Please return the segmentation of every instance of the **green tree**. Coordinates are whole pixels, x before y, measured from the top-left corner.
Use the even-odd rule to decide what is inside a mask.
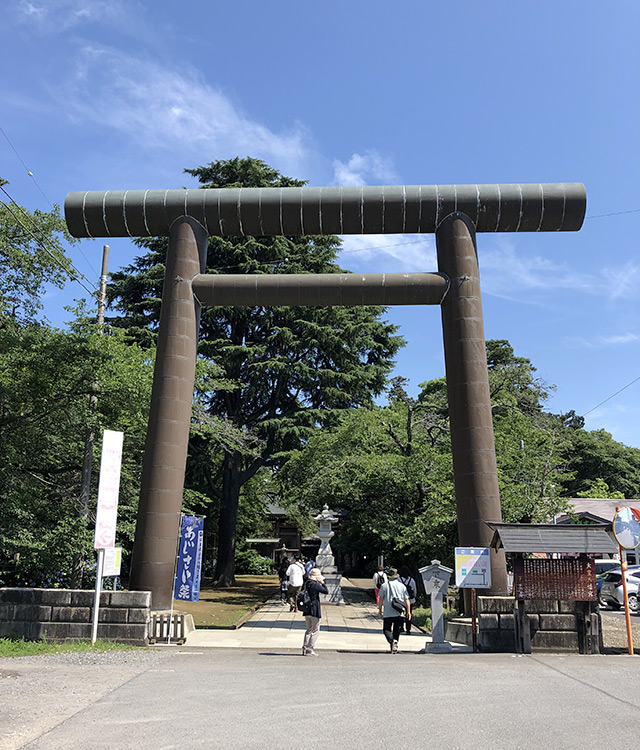
[[[614,440],[611,434],[604,430],[585,431],[577,425],[567,431],[571,442],[570,468],[574,474],[574,478],[566,484],[567,497],[580,497],[592,492],[598,481],[604,482],[608,489],[608,494],[599,497],[622,497],[631,499],[640,497],[640,449],[626,446]]]
[[[16,322],[32,321],[42,308],[41,300],[44,288],[49,284],[62,288],[67,281],[74,276],[64,245],[76,242],[70,235],[56,205],[49,213],[38,210],[31,212],[11,201],[4,190],[0,195],[0,273],[2,280],[0,291],[0,322],[10,319]],[[9,183],[0,178],[0,189]]]
[[[602,499],[606,498],[611,499],[625,499],[623,493],[616,491],[611,491],[605,481],[601,478],[597,478],[596,480],[590,483],[589,489],[582,491],[576,497],[583,498]]]
[[[285,492],[309,512],[317,512],[325,503],[344,512],[338,531],[336,547],[357,552],[362,556],[374,556],[381,553],[397,563],[404,561],[415,567],[436,556],[444,560],[450,559],[454,545],[456,514],[448,432],[443,424],[437,432],[439,439],[434,441],[436,417],[425,405],[406,396],[401,379],[394,379],[388,406],[354,409],[345,415],[338,427],[317,431],[305,447],[293,454],[280,473]]]
[[[393,326],[381,320],[382,307],[325,308],[287,307],[255,308],[233,308],[213,307],[202,311],[199,356],[216,365],[217,387],[199,392],[200,414],[216,421],[220,432],[195,428],[190,447],[190,460],[198,465],[200,490],[219,506],[219,545],[215,575],[220,586],[234,583],[234,557],[240,490],[262,467],[277,467],[289,451],[299,447],[319,424],[327,423],[337,412],[373,402],[372,397],[382,391],[395,354],[402,342]],[[335,236],[309,237],[210,237],[206,270],[210,273],[321,273],[342,272],[335,260],[340,241]],[[124,271],[113,275],[109,295],[121,316],[116,321],[147,346],[153,339],[157,326],[167,240],[153,239],[139,242],[148,252]],[[305,183],[283,176],[259,160],[236,158],[185,171],[197,178],[203,187],[276,187],[299,186]],[[210,460],[217,451],[222,458],[214,463]]]
[[[68,585],[74,553],[81,551],[89,564],[93,559],[93,539],[90,526],[76,515],[84,446],[85,429],[88,424],[125,431],[125,446],[121,482],[118,533],[125,549],[129,548],[133,532],[152,372],[148,352],[124,343],[121,335],[101,336],[87,322],[78,322],[71,331],[61,331],[44,324],[6,325],[0,332],[0,566],[12,572],[14,582],[32,585]],[[89,396],[97,387],[98,409],[94,414],[89,408]],[[13,559],[20,560],[15,568],[10,564]],[[96,497],[96,482],[91,496]]]

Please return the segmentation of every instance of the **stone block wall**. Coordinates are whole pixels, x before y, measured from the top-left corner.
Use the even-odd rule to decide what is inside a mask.
[[[28,640],[46,640],[52,642],[60,642],[79,639],[90,640],[92,632],[94,591],[85,590],[14,588],[0,588],[0,637],[22,637]],[[136,645],[148,645],[148,625],[150,617],[151,592],[103,591],[100,596],[98,638]]]
[[[585,616],[585,602],[531,600],[525,602],[525,612],[527,616],[530,631],[532,652],[568,652],[579,653],[585,650],[581,632]],[[477,641],[479,650],[487,652],[515,652],[514,610],[518,603],[511,597],[486,597],[478,596],[477,601],[478,624]],[[470,619],[448,621],[446,635],[447,640],[471,644],[472,640]],[[600,631],[600,617],[596,609],[589,617],[595,618],[591,632],[595,632],[597,637]]]

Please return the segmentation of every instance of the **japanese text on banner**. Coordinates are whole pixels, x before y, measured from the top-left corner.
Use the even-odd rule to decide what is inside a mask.
[[[204,518],[196,516],[186,516],[182,516],[180,541],[174,591],[174,599],[193,601],[199,600],[203,543],[203,532]]]

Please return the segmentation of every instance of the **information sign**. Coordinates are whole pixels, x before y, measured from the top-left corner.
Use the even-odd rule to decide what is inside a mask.
[[[460,588],[491,588],[490,548],[477,548],[455,547],[455,561],[456,585]]]
[[[121,547],[113,547],[104,549],[103,577],[119,576],[121,571],[122,549]]]

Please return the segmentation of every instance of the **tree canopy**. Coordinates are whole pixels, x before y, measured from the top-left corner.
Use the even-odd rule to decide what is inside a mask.
[[[403,342],[392,325],[384,321],[381,307],[267,307],[239,308],[213,307],[202,310],[198,356],[216,366],[215,381],[199,389],[200,415],[216,419],[227,439],[222,438],[219,431],[194,430],[189,457],[198,464],[213,507],[219,501],[219,545],[216,578],[222,586],[233,582],[238,501],[241,488],[263,466],[277,467],[288,452],[300,446],[318,425],[327,424],[339,411],[371,404],[374,396],[381,393],[393,364],[393,357]],[[344,273],[335,261],[340,241],[334,236],[276,237],[212,237],[209,241],[206,273]],[[131,266],[112,276],[109,297],[118,315],[112,320],[146,345],[157,326],[167,240],[153,239],[139,242],[148,252]],[[259,160],[249,158],[215,162],[188,171],[205,187],[296,187],[305,183],[285,177]],[[210,460],[217,449],[220,457],[214,466]]]

